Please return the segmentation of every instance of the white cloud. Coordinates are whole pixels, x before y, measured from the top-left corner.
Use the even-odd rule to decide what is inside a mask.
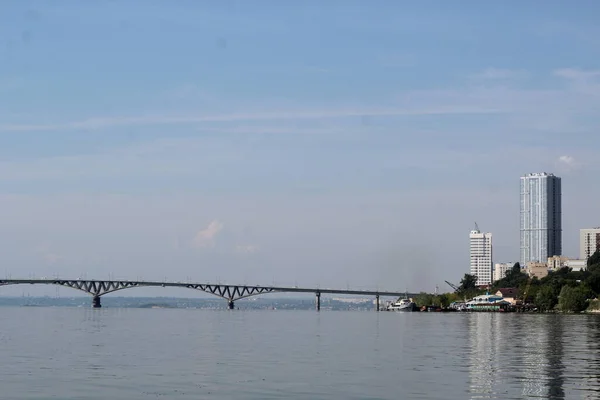
[[[576,68],[566,68],[562,69],[554,70],[554,75],[563,78],[569,82],[572,90],[588,95],[600,96],[600,70],[588,70],[588,71]]]
[[[569,172],[577,169],[580,167],[580,163],[573,157],[568,155],[563,155],[558,157],[557,164],[557,168],[560,170],[564,172]]]
[[[557,76],[568,79],[573,79],[577,80],[588,79],[596,77],[600,77],[600,70],[587,71],[576,68],[565,68],[561,69],[558,69],[553,72]]]
[[[97,117],[80,120],[54,123],[28,124],[0,124],[0,131],[7,132],[79,130],[88,130],[122,126],[166,125],[189,124],[211,122],[260,121],[320,119],[371,116],[401,116],[471,114],[484,114],[500,112],[498,110],[481,107],[475,104],[448,104],[440,107],[429,107],[419,108],[409,107],[363,108],[328,110],[310,110],[306,111],[290,110],[273,111],[250,113],[237,113],[209,115],[147,115],[123,117]]]
[[[572,156],[564,155],[559,157],[559,162],[560,162],[569,166],[571,166],[573,165],[575,160],[574,159]]]
[[[217,220],[213,220],[206,228],[197,232],[193,239],[192,243],[194,247],[199,248],[211,248],[215,246],[215,240],[218,234],[223,230],[224,226],[222,223]]]
[[[248,123],[261,121],[271,123],[289,124],[294,121],[335,119],[361,117],[387,117],[445,115],[468,115],[509,113],[522,115],[536,113],[536,119],[544,120],[549,115],[568,115],[592,108],[596,111],[597,103],[590,103],[589,94],[600,94],[600,70],[587,71],[575,68],[558,69],[553,72],[554,76],[567,80],[569,85],[564,89],[545,90],[510,88],[510,82],[528,77],[527,71],[496,68],[488,68],[469,77],[472,82],[483,84],[447,90],[430,90],[403,92],[378,106],[352,105],[341,106],[333,108],[326,105],[312,109],[290,106],[285,108],[280,104],[276,105],[265,103],[261,106],[250,105],[241,105],[240,110],[251,110],[220,113],[189,112],[181,114],[159,113],[123,116],[101,116],[69,120],[48,122],[13,123],[7,122],[0,124],[0,132],[54,131],[107,129],[117,127],[168,125],[240,123],[247,129]],[[188,83],[173,91],[177,96],[186,95],[196,90],[194,85]],[[494,82],[493,88],[484,84]]]

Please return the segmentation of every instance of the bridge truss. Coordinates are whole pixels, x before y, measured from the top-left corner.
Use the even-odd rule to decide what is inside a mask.
[[[314,293],[316,297],[316,308],[320,311],[320,297],[322,293],[335,294],[369,295],[376,297],[376,309],[379,310],[379,296],[388,296],[399,297],[406,294],[401,292],[377,291],[348,290],[286,287],[240,285],[169,282],[137,281],[113,280],[93,280],[45,279],[0,279],[0,286],[19,284],[47,284],[68,287],[85,292],[93,297],[92,305],[95,309],[101,307],[100,297],[116,291],[137,287],[179,287],[197,290],[220,297],[227,300],[229,309],[233,309],[235,301],[252,296],[276,292]]]

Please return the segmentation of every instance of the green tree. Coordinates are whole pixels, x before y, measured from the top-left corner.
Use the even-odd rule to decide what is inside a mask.
[[[414,295],[413,301],[418,307],[432,305],[433,303],[433,299],[434,295],[424,292],[420,292],[420,293],[415,296]]]
[[[511,270],[507,271],[506,276],[508,277],[519,276],[522,272],[522,270],[519,262],[516,262],[513,266]]]
[[[600,270],[600,250],[598,250],[588,258],[587,263],[587,267],[588,271],[593,272],[596,270]]]
[[[553,309],[556,305],[558,301],[557,297],[552,287],[548,286],[542,286],[537,292],[535,298],[535,305],[542,311],[549,311]]]
[[[596,295],[600,294],[600,270],[593,270],[585,280],[586,285],[590,287],[590,288]]]
[[[495,282],[493,286],[495,290],[502,288],[509,288],[514,287],[523,290],[528,280],[528,275],[522,270],[518,262],[514,264],[511,270],[507,271],[505,277]]]
[[[561,311],[566,312],[581,312],[587,308],[587,302],[589,291],[585,286],[581,285],[574,287],[564,285],[560,292],[558,305]]]
[[[476,289],[477,277],[474,275],[469,274],[465,274],[461,281],[459,286],[459,290],[460,292],[464,292]]]
[[[443,293],[442,294],[436,295],[433,300],[433,304],[442,307],[446,307],[451,303],[449,294]]]
[[[596,250],[588,259],[587,261],[587,265],[588,267],[596,264],[600,264],[600,250]]]
[[[477,279],[476,275],[465,274],[460,283],[457,293],[460,297],[465,299],[469,299],[477,295],[479,291],[476,285]]]

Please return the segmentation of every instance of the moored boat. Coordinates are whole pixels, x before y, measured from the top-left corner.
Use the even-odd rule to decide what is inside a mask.
[[[504,297],[493,294],[486,294],[484,295],[476,296],[465,304],[466,310],[475,311],[507,311],[511,307],[511,303],[502,298]]]
[[[387,311],[413,312],[416,307],[416,305],[411,299],[410,300],[406,294],[404,298],[400,298],[394,302],[389,304],[387,307]]]

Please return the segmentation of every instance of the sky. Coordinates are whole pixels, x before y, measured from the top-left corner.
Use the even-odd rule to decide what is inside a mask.
[[[562,1],[529,2],[433,1],[409,2],[385,1],[150,1],[57,2],[14,0],[0,4],[0,275],[8,277],[112,278],[415,291],[451,290],[443,280],[457,283],[468,270],[469,232],[476,222],[483,231],[493,232],[494,262],[514,262],[519,257],[519,177],[528,172],[554,172],[563,181],[563,246],[565,255],[577,258],[579,229],[600,225],[597,151],[600,147],[600,24],[600,2],[580,0],[575,8]]]

